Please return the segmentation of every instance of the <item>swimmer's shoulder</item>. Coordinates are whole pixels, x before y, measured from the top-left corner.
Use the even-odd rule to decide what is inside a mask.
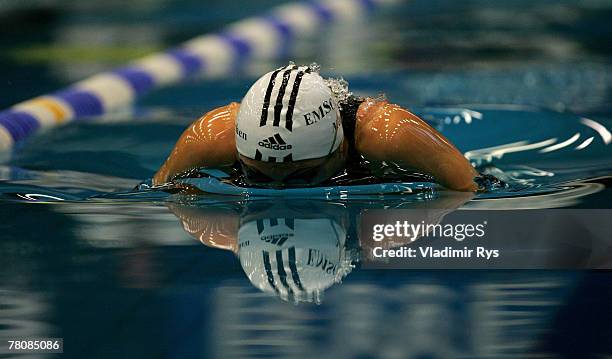
[[[216,108],[206,113],[187,127],[179,138],[170,154],[153,178],[153,184],[158,185],[168,182],[177,175],[201,167],[214,167],[230,165],[236,161],[235,140],[235,124],[240,105],[234,101],[227,105]]]

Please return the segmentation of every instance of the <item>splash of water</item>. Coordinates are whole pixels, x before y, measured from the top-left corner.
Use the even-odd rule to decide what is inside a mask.
[[[344,103],[353,95],[349,88],[348,82],[341,77],[339,78],[329,78],[325,80],[332,93],[336,99],[340,103]]]

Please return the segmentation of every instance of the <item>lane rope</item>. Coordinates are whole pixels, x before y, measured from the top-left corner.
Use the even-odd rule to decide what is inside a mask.
[[[56,92],[19,103],[0,113],[0,151],[5,151],[41,130],[84,118],[102,115],[128,105],[152,90],[175,83],[197,74],[218,75],[228,73],[238,66],[243,66],[252,60],[270,59],[282,56],[284,50],[297,38],[311,36],[327,24],[358,19],[366,16],[380,6],[395,3],[397,0],[323,0],[318,1],[291,3],[277,7],[264,16],[248,18],[229,25],[219,33],[199,36],[167,51],[146,56],[117,69],[94,75]]]

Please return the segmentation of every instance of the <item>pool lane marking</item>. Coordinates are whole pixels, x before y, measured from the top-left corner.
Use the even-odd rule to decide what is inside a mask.
[[[233,51],[229,44],[217,35],[203,35],[189,41],[182,46],[196,56],[202,59],[207,64],[203,70],[205,74],[215,76],[221,75],[230,71],[234,60],[233,55]]]
[[[41,124],[34,116],[27,112],[17,110],[5,111],[7,112],[0,113],[0,125],[6,129],[10,135],[13,142],[14,143],[24,139],[40,128]],[[7,145],[5,142],[3,145]]]
[[[354,2],[350,0],[324,0],[323,4],[327,5],[328,11],[332,13],[334,18],[338,18],[342,20],[349,21],[353,21],[363,17],[368,12],[366,7],[362,2],[361,6],[354,6]]]
[[[322,25],[319,18],[312,7],[304,3],[297,3],[293,4],[282,5],[274,10],[272,14],[277,18],[282,20],[291,27],[294,33],[300,33],[309,36],[316,32],[320,25]]]
[[[104,112],[103,104],[97,96],[93,93],[84,89],[69,88],[55,93],[52,96],[59,98],[70,106],[75,118],[84,117],[88,117],[100,115]]]
[[[135,92],[132,88],[131,84],[120,76],[112,73],[103,73],[76,83],[73,88],[88,91],[96,96],[102,105],[103,113],[106,113],[115,108],[119,108],[133,102],[136,96]]]
[[[69,118],[71,114],[69,107],[65,104],[61,103],[59,99],[56,99],[48,97],[42,97],[32,100],[32,104],[37,104],[46,108],[53,113],[55,121],[58,124],[66,122],[67,118]]]
[[[128,82],[137,96],[141,96],[145,94],[151,90],[155,87],[155,80],[152,74],[146,71],[135,66],[127,66],[116,70],[112,73],[122,78],[124,81]]]
[[[330,9],[329,5],[322,2],[309,2],[309,4],[316,15],[318,17],[319,21],[325,24],[332,22],[335,18],[336,14]]]
[[[0,125],[0,150],[2,151],[6,151],[10,150],[13,145],[14,142],[12,137],[9,131],[2,125]]]
[[[149,73],[153,78],[157,87],[173,83],[181,79],[183,74],[183,70],[180,64],[171,56],[164,53],[160,53],[147,56],[132,63],[134,66]]]
[[[26,112],[33,116],[38,121],[42,127],[51,127],[54,125],[63,123],[73,116],[73,113],[69,105],[60,99],[52,96],[42,96],[19,104],[13,107],[14,110]]]
[[[227,33],[241,39],[250,44],[250,49],[249,54],[256,58],[269,58],[279,54],[283,46],[283,41],[285,37],[281,28],[277,26],[272,22],[260,17],[256,17],[229,26]]]
[[[238,34],[226,31],[218,35],[219,37],[229,45],[233,52],[233,67],[235,68],[239,67],[249,58],[253,51],[253,44],[249,43],[241,34]]]
[[[294,30],[289,23],[277,16],[271,14],[262,18],[262,21],[264,21],[274,28],[280,39],[282,39],[283,46],[287,44],[291,39],[294,35]],[[278,50],[282,49],[282,47],[276,49]]]
[[[203,70],[206,64],[203,59],[198,56],[187,49],[181,48],[174,48],[166,53],[175,60],[180,66],[182,70],[182,77],[188,77]]]

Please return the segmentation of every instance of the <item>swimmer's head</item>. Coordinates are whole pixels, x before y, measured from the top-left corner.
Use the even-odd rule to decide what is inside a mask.
[[[256,171],[274,181],[284,181],[288,178],[303,179],[308,176],[310,184],[323,181],[337,170],[342,144],[344,137],[338,104],[336,99],[326,82],[312,67],[291,64],[266,74],[256,81],[242,100],[236,123],[235,135],[237,149],[248,176],[250,171]]]

